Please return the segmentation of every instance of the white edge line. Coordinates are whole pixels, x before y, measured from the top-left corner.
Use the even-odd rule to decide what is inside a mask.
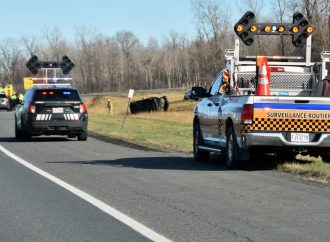
[[[153,241],[166,242],[172,241],[168,239],[152,230],[144,225],[133,219],[123,213],[108,205],[96,198],[71,185],[56,177],[33,165],[21,158],[16,155],[5,148],[0,144],[0,150],[4,153],[11,158],[35,172],[51,181],[67,190],[86,201],[94,206],[128,226],[137,232]]]

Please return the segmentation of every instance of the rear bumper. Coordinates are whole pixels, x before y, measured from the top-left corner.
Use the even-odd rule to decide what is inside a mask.
[[[87,131],[87,121],[83,121],[79,120],[80,121],[57,121],[53,122],[49,121],[43,121],[39,122],[37,121],[31,122],[26,125],[26,131],[32,135],[60,135],[79,134]]]
[[[240,140],[240,144],[242,149],[248,149],[252,147],[262,147],[277,148],[285,148],[289,149],[300,148],[312,149],[325,148],[330,148],[330,134],[326,133],[310,133],[310,142],[307,143],[303,142],[291,142],[288,137],[291,134],[288,132],[283,132],[281,133],[241,133]]]

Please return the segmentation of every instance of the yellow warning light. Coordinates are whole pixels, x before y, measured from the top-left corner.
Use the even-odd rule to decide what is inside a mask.
[[[264,28],[264,31],[268,33],[271,32],[272,28],[270,25],[266,25]]]
[[[256,25],[252,25],[250,29],[251,32],[256,32],[258,28],[257,27]]]
[[[237,32],[239,32],[243,31],[244,27],[242,24],[239,24],[236,29]]]
[[[283,26],[279,26],[278,31],[279,33],[283,33],[285,31],[285,27]]]
[[[294,33],[298,33],[299,32],[299,28],[296,26],[294,26],[291,31]]]
[[[309,26],[306,31],[308,32],[306,33],[312,33],[314,30],[314,28],[310,26]]]

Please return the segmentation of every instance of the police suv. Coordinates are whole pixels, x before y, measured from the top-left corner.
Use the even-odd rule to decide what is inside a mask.
[[[29,89],[26,93],[22,104],[15,112],[15,138],[26,141],[31,139],[31,136],[48,135],[68,135],[69,138],[77,137],[77,139],[83,141],[87,140],[88,130],[87,132],[88,117],[86,107],[81,98],[76,88],[69,86],[36,86]]]

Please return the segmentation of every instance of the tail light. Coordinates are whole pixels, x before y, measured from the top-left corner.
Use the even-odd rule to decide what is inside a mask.
[[[253,104],[244,104],[243,107],[241,115],[241,124],[244,125],[251,125],[253,122]]]
[[[28,113],[35,113],[36,111],[36,106],[34,104],[30,104],[28,108]]]
[[[80,113],[87,113],[86,105],[84,104],[80,104]]]

